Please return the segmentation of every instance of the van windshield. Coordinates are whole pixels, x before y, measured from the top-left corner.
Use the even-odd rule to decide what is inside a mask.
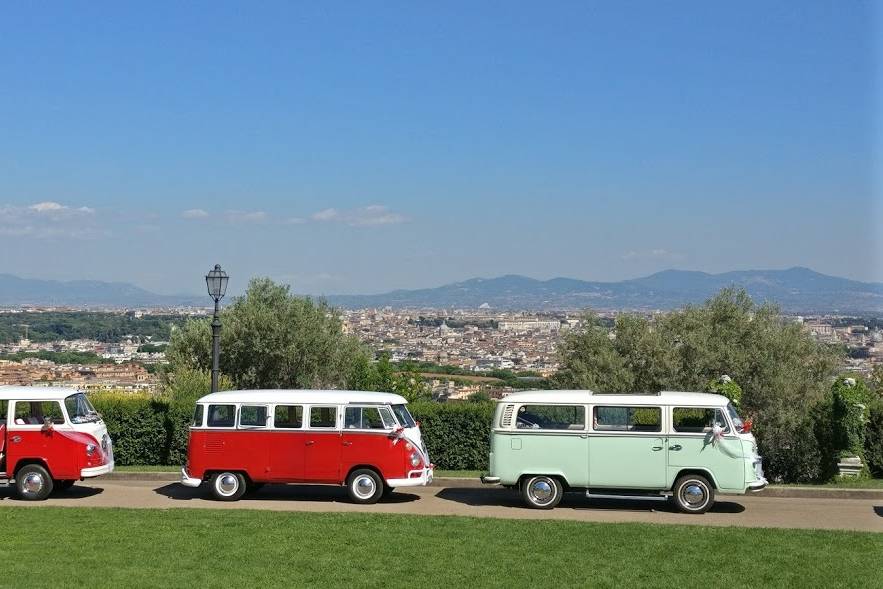
[[[407,408],[404,404],[400,404],[391,406],[400,424],[405,428],[412,428],[416,427],[416,423],[409,412]]]
[[[85,394],[81,393],[73,394],[65,399],[65,406],[72,423],[77,424],[83,423],[96,422],[100,420],[100,416],[91,404]]]
[[[744,423],[734,406],[729,402],[726,408],[727,412],[735,427],[737,432],[742,433],[744,428]]]

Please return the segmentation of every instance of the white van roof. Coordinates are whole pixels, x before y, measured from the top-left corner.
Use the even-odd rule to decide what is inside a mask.
[[[654,405],[704,406],[725,406],[730,401],[724,396],[710,393],[667,391],[650,394],[607,394],[595,393],[589,390],[532,390],[511,393],[503,397],[500,402],[530,403],[606,404],[631,406]]]
[[[41,387],[25,386],[5,385],[0,387],[0,400],[8,401],[11,400],[38,400],[61,401],[70,396],[82,391],[75,388],[57,387]]]
[[[389,404],[394,405],[407,403],[404,397],[392,393],[359,391],[335,390],[236,390],[219,392],[207,395],[199,399],[197,403],[253,403],[284,404],[288,403],[301,404],[354,404],[358,403]]]

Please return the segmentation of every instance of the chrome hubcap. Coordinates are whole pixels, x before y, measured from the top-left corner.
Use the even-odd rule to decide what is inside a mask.
[[[365,475],[361,475],[354,481],[354,491],[357,496],[364,499],[369,498],[376,492],[376,484],[372,477]]]
[[[226,496],[234,494],[239,486],[239,482],[236,476],[229,473],[225,473],[219,477],[217,484],[217,488],[220,493]]]
[[[695,483],[691,483],[684,486],[681,494],[683,500],[688,506],[693,507],[701,506],[706,501],[706,494],[705,489],[700,485]]]
[[[554,485],[548,479],[542,478],[544,479],[536,479],[530,483],[529,490],[529,495],[534,502],[538,504],[545,504],[550,502],[554,498],[555,492]]]
[[[29,493],[36,494],[40,492],[44,485],[43,477],[39,474],[35,473],[29,473],[25,478],[22,485],[24,491]]]

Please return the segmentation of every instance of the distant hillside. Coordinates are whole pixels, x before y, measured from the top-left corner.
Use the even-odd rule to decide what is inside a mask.
[[[670,309],[704,301],[725,287],[733,285],[744,287],[756,301],[775,301],[786,311],[800,313],[883,314],[883,284],[860,282],[821,274],[806,268],[797,267],[785,270],[742,271],[714,274],[692,271],[667,270],[642,278],[617,282],[590,282],[567,278],[559,278],[543,281],[516,275],[510,275],[489,279],[478,278],[429,289],[401,290],[375,295],[333,295],[325,298],[333,305],[345,308],[383,307],[410,308],[476,308],[485,304],[496,309],[548,310],[553,309]],[[45,305],[111,307],[152,307],[186,305],[207,306],[210,302],[208,297],[159,295],[127,283],[91,281],[62,282],[47,280],[22,279],[8,274],[0,274],[0,305]]]
[[[617,282],[592,282],[563,278],[542,281],[516,275],[509,275],[491,279],[478,278],[429,289],[399,290],[377,295],[327,296],[329,303],[345,308],[390,307],[403,308],[476,308],[485,304],[496,309],[580,309],[589,307],[601,310],[612,309],[669,309],[702,302],[727,286],[743,286],[756,301],[774,301],[785,311],[803,313],[835,313],[876,314],[883,313],[883,284],[861,282],[824,275],[800,266],[784,270],[753,270],[711,274],[694,271],[666,270],[647,277]]]
[[[178,296],[159,295],[127,283],[92,281],[73,281],[65,282],[49,280],[26,279],[7,274],[0,274],[0,305],[46,305],[112,307],[152,307],[186,305],[207,306],[211,300],[186,295]]]

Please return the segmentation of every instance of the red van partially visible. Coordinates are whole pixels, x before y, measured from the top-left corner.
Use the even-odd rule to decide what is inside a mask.
[[[195,488],[206,482],[212,495],[223,502],[236,500],[249,490],[268,483],[300,483],[345,485],[352,501],[359,503],[374,503],[397,487],[426,485],[433,480],[433,468],[423,443],[419,427],[409,412],[404,398],[390,393],[316,390],[261,390],[257,391],[229,391],[211,394],[198,400],[190,433],[187,464],[182,470],[182,484]]]
[[[13,483],[19,497],[25,500],[44,500],[56,489],[67,489],[77,481],[110,473],[114,467],[112,443],[102,418],[94,409],[85,394],[68,388],[53,388],[0,386],[0,483]]]

